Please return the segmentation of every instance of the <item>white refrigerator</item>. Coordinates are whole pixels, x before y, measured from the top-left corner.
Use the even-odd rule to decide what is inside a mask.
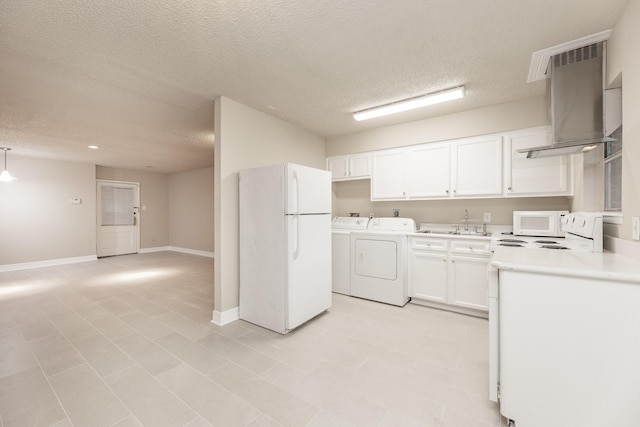
[[[288,163],[279,165],[242,170],[239,174],[239,244],[240,262],[239,317],[244,320],[283,334],[288,332],[328,309],[331,305],[331,172]]]

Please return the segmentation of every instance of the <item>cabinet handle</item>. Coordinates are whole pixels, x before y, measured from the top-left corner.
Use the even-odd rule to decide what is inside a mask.
[[[508,188],[508,191],[512,191],[512,187],[510,185]]]
[[[458,192],[457,191],[455,188],[453,191],[454,194]]]
[[[446,191],[446,194],[449,194],[449,190],[448,189],[444,191]]]
[[[453,264],[455,264],[455,260],[452,259],[451,262]]]

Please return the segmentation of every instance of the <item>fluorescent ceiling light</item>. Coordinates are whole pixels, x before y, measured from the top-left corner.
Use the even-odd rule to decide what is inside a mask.
[[[465,90],[464,86],[458,87],[416,97],[389,104],[384,105],[357,112],[353,114],[355,120],[360,121],[414,109],[461,98],[465,96]]]

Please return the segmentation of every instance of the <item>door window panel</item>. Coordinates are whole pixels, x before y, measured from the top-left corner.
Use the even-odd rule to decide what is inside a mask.
[[[134,225],[134,188],[128,188],[114,187],[108,186],[103,186],[101,190],[101,210],[102,226]]]

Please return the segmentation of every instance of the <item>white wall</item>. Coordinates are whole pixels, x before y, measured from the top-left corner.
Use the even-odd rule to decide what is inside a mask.
[[[412,218],[418,223],[435,223],[454,224],[463,222],[465,209],[467,209],[470,223],[482,224],[485,211],[492,214],[492,224],[507,225],[512,224],[512,216],[513,210],[569,210],[570,200],[564,197],[522,198],[504,199],[476,199],[454,200],[414,201],[388,201],[370,202],[370,180],[358,180],[354,181],[333,182],[334,205],[332,212],[334,216],[348,216],[353,212],[358,212],[362,216],[368,216],[372,213],[377,217],[391,217],[394,209],[400,209],[400,216]]]
[[[215,303],[214,318],[238,307],[239,271],[238,210],[238,172],[242,169],[288,162],[297,163],[318,168],[325,168],[325,145],[323,139],[299,127],[250,108],[228,98],[220,97],[215,101],[215,145],[214,186],[215,248],[216,259],[215,276]]]
[[[631,216],[640,216],[640,168],[638,164],[640,157],[640,42],[640,0],[630,0],[627,6],[614,26],[607,48],[607,78],[609,83],[622,76],[623,120],[622,202],[623,222],[621,226],[608,226],[606,230],[607,234],[631,241]],[[638,245],[637,241],[632,244]]]
[[[359,133],[331,138],[327,139],[327,156],[355,153],[416,144],[439,141],[531,127],[549,124],[547,102],[545,97],[535,97],[514,102],[448,115],[407,123],[379,128]]]
[[[59,161],[16,156],[9,152],[7,165],[9,172],[19,180],[9,183],[0,182],[0,265],[13,264],[78,257],[95,256],[96,252],[95,223],[95,166],[91,164]],[[68,201],[72,198],[81,198],[82,204],[72,204]]]
[[[209,252],[214,252],[214,217],[213,213],[214,207],[214,169],[211,167],[172,174],[169,177],[169,239],[171,247],[183,248]]]

